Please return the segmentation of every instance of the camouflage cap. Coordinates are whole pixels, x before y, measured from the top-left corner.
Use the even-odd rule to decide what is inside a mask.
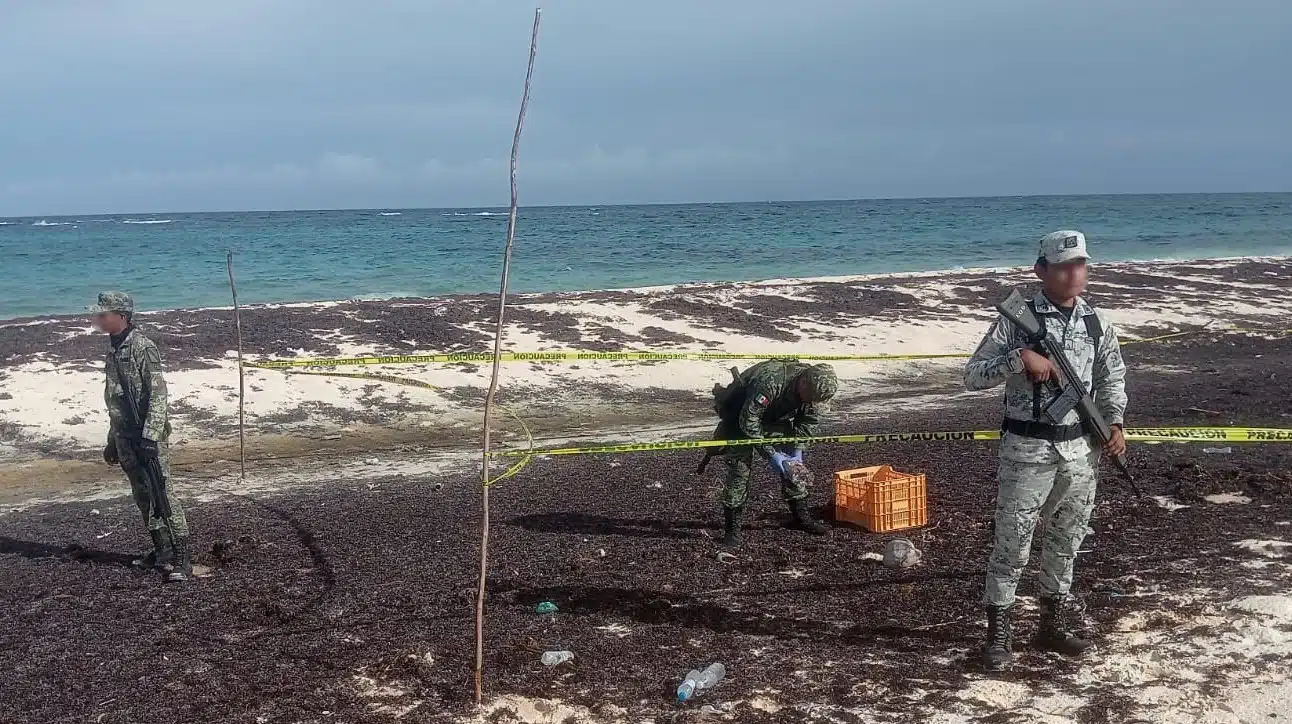
[[[1071,230],[1061,230],[1047,234],[1041,239],[1038,252],[1038,258],[1043,259],[1049,264],[1059,265],[1080,259],[1089,259],[1085,235],[1081,231]]]
[[[123,292],[108,291],[99,293],[96,304],[88,307],[88,311],[94,314],[112,312],[128,314],[134,314],[134,303],[131,296]]]
[[[815,401],[826,401],[832,399],[837,392],[838,384],[836,373],[829,364],[819,364],[809,367],[805,373]]]

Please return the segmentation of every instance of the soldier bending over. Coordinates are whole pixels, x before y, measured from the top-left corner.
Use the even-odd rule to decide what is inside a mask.
[[[715,385],[715,409],[721,418],[713,439],[720,440],[759,439],[778,437],[810,437],[815,433],[823,407],[837,392],[837,379],[832,367],[824,364],[811,366],[792,360],[774,359],[756,364],[738,375],[730,386]],[[741,518],[748,496],[749,481],[755,452],[767,461],[781,479],[782,495],[789,504],[796,526],[814,535],[823,535],[828,532],[827,526],[813,518],[807,508],[808,488],[811,477],[802,461],[807,443],[794,443],[787,445],[729,445],[724,448],[728,471],[723,493],[725,520],[724,546],[737,547],[741,542]]]

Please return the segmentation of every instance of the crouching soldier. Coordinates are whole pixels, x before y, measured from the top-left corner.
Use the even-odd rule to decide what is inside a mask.
[[[793,360],[773,359],[759,363],[736,375],[735,381],[727,387],[715,386],[715,409],[721,418],[713,437],[717,440],[761,439],[779,437],[809,437],[815,434],[823,407],[837,392],[837,376],[828,364],[810,366]],[[796,527],[815,535],[826,535],[828,527],[812,517],[807,506],[811,476],[803,462],[806,443],[787,444],[729,445],[722,449],[728,469],[723,494],[725,522],[723,544],[732,548],[741,545],[741,519],[748,497],[749,484],[755,452],[780,476],[782,496],[788,502]],[[706,459],[720,451],[712,448]]]
[[[1016,587],[1027,564],[1038,517],[1045,516],[1039,578],[1040,620],[1036,642],[1040,648],[1072,656],[1081,654],[1090,643],[1071,632],[1069,597],[1076,555],[1087,533],[1096,493],[1096,472],[1101,452],[1074,409],[1055,425],[1042,420],[1042,412],[1057,396],[1046,383],[1059,375],[1054,362],[1032,348],[1025,335],[1003,316],[995,321],[965,369],[966,387],[978,391],[1005,384],[1005,417],[1000,448],[999,484],[993,547],[987,567],[984,600],[988,622],[987,640],[983,648],[983,661],[988,670],[1002,670],[1012,665],[1012,621]],[[1060,345],[1114,433],[1102,452],[1115,456],[1126,452],[1122,426],[1127,401],[1124,380],[1126,372],[1114,326],[1082,298],[1088,279],[1086,240],[1080,231],[1058,231],[1043,237],[1034,270],[1044,287],[1029,303],[1050,338]]]

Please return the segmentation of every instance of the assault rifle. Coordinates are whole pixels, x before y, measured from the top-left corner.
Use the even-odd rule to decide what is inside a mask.
[[[714,408],[723,423],[734,415],[738,415],[743,405],[745,397],[744,390],[741,386],[740,371],[738,367],[732,367],[730,371],[734,382],[725,386],[715,382],[713,390]],[[695,474],[703,474],[712,458],[725,453],[726,446],[707,448]]]
[[[1042,415],[1049,424],[1058,425],[1065,416],[1075,408],[1087,433],[1093,435],[1102,447],[1112,438],[1112,429],[1098,409],[1093,398],[1076,372],[1062,347],[1048,335],[1044,324],[1020,292],[1016,289],[996,308],[1001,314],[1022,331],[1034,351],[1050,359],[1058,370],[1060,379],[1051,378],[1048,383],[1056,397],[1042,410]],[[1113,462],[1137,496],[1142,496],[1130,471],[1125,455],[1112,456]]]

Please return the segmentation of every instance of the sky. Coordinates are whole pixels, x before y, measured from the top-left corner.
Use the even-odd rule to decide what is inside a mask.
[[[587,204],[1049,194],[1292,191],[1292,2],[1283,0],[672,0],[552,0],[545,2],[532,100],[519,154],[521,204]],[[522,88],[534,5],[515,0],[0,0],[0,215],[278,209],[504,206],[508,199],[507,161]]]

